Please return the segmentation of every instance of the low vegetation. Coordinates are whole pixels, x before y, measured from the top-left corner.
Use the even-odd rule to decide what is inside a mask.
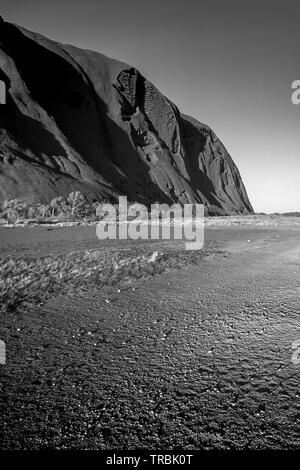
[[[51,223],[101,220],[104,215],[102,208],[102,203],[107,203],[110,201],[104,200],[90,202],[80,191],[75,191],[70,193],[66,198],[62,197],[56,197],[48,203],[33,202],[26,200],[13,199],[5,201],[0,208],[0,223],[5,224],[36,223]],[[140,204],[136,202],[128,202],[128,207],[135,208],[138,212]],[[116,210],[117,215],[120,208],[118,204],[113,204]],[[152,204],[159,204],[157,201]],[[142,218],[143,211],[140,215]]]
[[[13,224],[24,221],[30,221],[38,223],[44,223],[56,221],[73,221],[85,219],[95,219],[97,210],[102,201],[97,201],[91,202],[87,200],[83,194],[78,191],[70,193],[66,198],[62,197],[56,197],[48,203],[33,202],[26,200],[13,199],[5,201],[0,209],[0,218],[2,222]]]

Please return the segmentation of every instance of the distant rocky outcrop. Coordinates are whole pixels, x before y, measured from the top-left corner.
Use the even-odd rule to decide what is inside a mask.
[[[0,106],[0,201],[16,198],[46,202],[57,196],[64,196],[72,191],[79,190],[90,200],[96,199],[115,200],[120,195],[127,195],[129,200],[145,203],[156,202],[203,202],[210,213],[244,213],[253,212],[238,170],[224,146],[208,126],[180,113],[176,106],[158,91],[155,86],[132,67],[98,53],[55,42],[42,36],[1,20],[0,25],[0,80],[5,82],[7,91],[6,104]]]

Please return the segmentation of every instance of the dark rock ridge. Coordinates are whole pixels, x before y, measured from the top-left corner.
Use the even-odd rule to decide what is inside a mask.
[[[98,53],[58,43],[20,27],[0,20],[0,79],[6,83],[7,95],[6,105],[0,105],[0,201],[15,198],[46,202],[59,195],[63,196],[78,189],[90,199],[116,200],[119,195],[127,195],[129,200],[145,203],[156,202],[203,202],[211,213],[242,213],[253,212],[238,170],[224,146],[208,126],[180,113],[176,106],[158,91],[152,83],[145,78],[134,68]]]

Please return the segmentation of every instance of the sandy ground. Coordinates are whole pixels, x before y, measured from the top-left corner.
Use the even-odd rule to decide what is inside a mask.
[[[3,314],[0,338],[7,342],[7,365],[0,365],[1,389],[1,449],[112,449],[205,449],[300,449],[300,365],[292,361],[292,343],[300,338],[300,230],[296,227],[219,226],[206,229],[206,243],[215,240],[221,244],[226,255],[210,253],[196,265],[177,271],[172,270],[118,292],[116,287],[94,288],[52,297],[44,304]],[[94,227],[63,227],[49,230],[45,227],[32,228],[0,229],[1,255],[37,257],[53,253],[95,248]]]

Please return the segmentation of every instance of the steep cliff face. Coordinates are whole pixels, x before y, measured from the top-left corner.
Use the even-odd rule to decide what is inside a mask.
[[[127,195],[129,200],[147,203],[156,201],[165,202],[203,202],[211,213],[251,212],[252,208],[238,170],[225,148],[209,127],[187,116],[180,114],[179,110],[134,68],[100,54],[57,43],[2,20],[0,24],[0,80],[5,82],[7,90],[6,105],[0,105],[0,201],[13,198],[47,201],[58,195],[64,195],[75,190],[80,190],[90,199],[114,199],[121,195]]]

